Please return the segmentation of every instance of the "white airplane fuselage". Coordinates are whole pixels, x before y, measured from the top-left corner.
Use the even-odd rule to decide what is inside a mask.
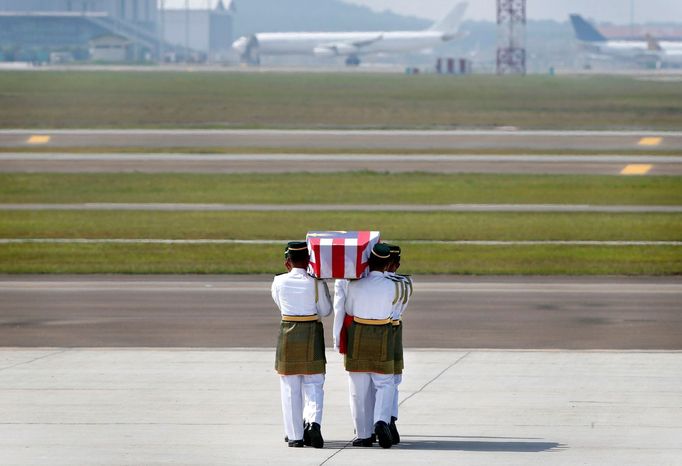
[[[682,42],[663,41],[659,43],[661,50],[651,50],[647,41],[607,41],[605,42],[599,42],[583,43],[582,48],[586,51],[594,55],[601,55],[615,59],[659,62],[669,64],[678,64],[682,63]]]
[[[649,37],[645,40],[610,40],[578,14],[572,14],[570,18],[576,37],[582,49],[594,58],[616,60],[644,64],[654,64],[659,65],[666,64],[677,65],[682,63],[682,42],[677,41],[658,41],[653,37]]]
[[[341,32],[337,33],[323,32],[295,33],[260,33],[255,35],[259,53],[266,55],[307,55],[330,56],[360,55],[378,53],[391,53],[422,50],[436,46],[448,39],[444,33],[436,31],[402,31],[400,32]],[[357,46],[352,44],[363,43],[367,45]]]
[[[467,7],[467,2],[460,2],[444,17],[427,29],[418,31],[322,32],[284,32],[272,33],[264,32],[241,37],[233,43],[233,47],[246,63],[259,64],[261,55],[310,55],[320,57],[347,57],[347,64],[359,65],[359,56],[371,54],[388,54],[418,51],[431,48],[458,37],[461,23]]]

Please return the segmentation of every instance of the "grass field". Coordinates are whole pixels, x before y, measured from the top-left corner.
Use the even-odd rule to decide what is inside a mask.
[[[522,128],[561,129],[679,129],[682,125],[682,82],[649,82],[630,77],[562,77],[536,76],[518,77],[474,76],[453,78],[433,75],[411,76],[385,74],[262,73],[214,73],[49,71],[45,72],[3,71],[0,75],[0,128],[359,128],[443,128],[515,126]]]
[[[0,203],[64,203],[111,202],[267,204],[315,204],[316,211],[299,213],[275,212],[5,211],[0,210],[0,238],[272,239],[281,241],[302,238],[308,230],[379,229],[386,240],[404,241],[404,273],[576,275],[682,275],[682,248],[678,246],[594,246],[554,245],[494,246],[411,244],[410,240],[503,240],[682,241],[682,214],[491,213],[402,213],[324,212],[324,204],[428,204],[483,203],[627,205],[682,205],[682,177],[619,177],[615,176],[443,174],[356,172],[327,174],[22,174],[0,174]],[[630,129],[675,130],[682,128],[682,82],[648,82],[629,77],[471,77],[413,76],[355,73],[327,74],[128,72],[6,72],[0,73],[0,128],[406,128],[413,129],[518,127],[522,129]],[[1,244],[0,273],[279,273],[282,268],[282,245],[36,244]],[[227,153],[336,153],[331,149],[215,148],[164,148],[162,152]],[[99,146],[61,150],[77,153],[112,151]],[[125,148],[126,152],[155,153],[159,148]],[[515,153],[519,151],[478,150],[465,153]],[[34,146],[18,149],[37,152],[54,148]],[[367,149],[343,153],[382,153],[386,151]],[[555,155],[583,153],[565,149]],[[455,148],[434,153],[463,153]],[[650,152],[634,148],[630,154]],[[411,154],[435,151],[404,151]],[[660,154],[679,155],[672,150]]]
[[[412,274],[426,273],[447,274],[505,275],[682,275],[682,255],[679,247],[658,246],[654,247],[637,246],[615,247],[585,246],[499,246],[412,245],[404,249],[402,272]],[[233,273],[237,274],[260,273],[279,273],[283,270],[282,245],[251,246],[247,245],[82,245],[15,244],[0,246],[0,273]]]
[[[381,214],[314,212],[295,217],[283,212],[116,212],[39,211],[18,212],[0,211],[0,238],[80,238],[97,239],[120,238],[156,239],[281,239],[281,245],[38,244],[0,244],[0,273],[275,273],[280,270],[282,245],[289,239],[303,238],[308,229],[379,229],[386,241],[403,242],[405,273],[578,275],[682,275],[682,248],[675,246],[578,246],[567,245],[491,246],[410,244],[409,240],[609,240],[632,241],[682,241],[682,215],[673,214],[423,213]]]
[[[386,240],[560,240],[665,241],[682,241],[682,214],[632,214],[574,213],[417,213],[315,212],[296,214],[283,212],[164,212],[119,211],[0,211],[0,238],[79,238],[98,239],[121,238],[152,239],[274,239],[284,241],[305,237],[307,230],[378,229]]]
[[[682,177],[651,176],[636,177],[558,175],[434,174],[420,173],[392,174],[369,172],[323,174],[172,174],[0,174],[0,203],[144,202],[255,204],[259,203],[274,204],[300,203],[305,204],[373,204],[529,203],[588,204],[682,205]],[[311,190],[310,186],[323,186],[324,189]]]

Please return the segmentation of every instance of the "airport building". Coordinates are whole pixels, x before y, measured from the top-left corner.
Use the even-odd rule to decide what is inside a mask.
[[[210,62],[223,62],[235,57],[231,47],[233,40],[233,13],[231,8],[222,1],[218,1],[216,7],[212,9],[166,9],[160,12],[163,35],[166,44],[171,46],[171,55],[173,50],[187,49],[199,54]]]
[[[157,60],[162,57],[180,60],[191,59],[201,61],[213,58],[219,60],[229,51],[232,37],[232,10],[219,0],[215,9],[207,10],[160,10],[156,0],[0,0],[0,61],[40,62],[82,60],[109,62],[130,61],[136,62]]]

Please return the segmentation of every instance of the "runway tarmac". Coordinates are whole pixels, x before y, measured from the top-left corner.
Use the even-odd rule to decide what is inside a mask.
[[[678,277],[655,278],[539,277],[483,277],[417,276],[412,304],[405,315],[405,346],[411,348],[601,349],[682,350],[682,280]],[[271,347],[275,342],[279,317],[270,296],[271,276],[7,276],[0,276],[0,340],[2,346],[29,347],[49,346],[68,347]],[[331,345],[331,318],[326,318],[327,345]]]
[[[597,465],[608,466],[679,465],[682,454],[682,392],[682,352],[479,351],[463,350],[405,351],[405,375],[400,388],[399,428],[402,442],[390,449],[350,447],[354,434],[349,409],[347,376],[340,356],[328,351],[322,429],[326,447],[293,449],[284,444],[278,378],[273,369],[274,349],[130,349],[0,348],[0,464],[16,466],[225,465],[295,465],[412,466],[416,464],[484,466],[496,465],[553,466]]]
[[[405,374],[400,389],[399,427],[402,442],[390,449],[350,447],[354,434],[349,409],[347,376],[340,355],[328,352],[322,429],[326,447],[293,449],[284,444],[278,378],[273,369],[273,349],[130,349],[0,348],[0,464],[16,466],[223,465],[379,465],[412,466],[416,464],[484,466],[496,465],[555,466],[595,465],[604,466],[680,465],[682,429],[682,352],[477,351],[461,350],[405,351]]]
[[[569,155],[394,155],[326,154],[107,154],[31,153],[0,153],[0,172],[109,173],[113,172],[130,173],[270,173],[307,172],[330,172],[366,170],[388,172],[481,173],[554,174],[586,174],[619,175],[631,165],[641,167],[639,174],[682,176],[682,156],[637,155],[633,156],[615,155],[607,156],[587,155],[583,156]]]
[[[176,147],[220,147],[229,148],[242,147],[344,149],[427,150],[434,149],[466,150],[481,149],[507,149],[556,151],[561,150],[616,151],[643,149],[654,151],[659,149],[672,150],[682,149],[682,132],[648,131],[527,131],[507,130],[454,130],[450,131],[416,130],[238,130],[39,130],[16,129],[12,130],[0,130],[0,147],[20,147],[35,146],[56,148],[63,147],[144,147],[153,148]]]

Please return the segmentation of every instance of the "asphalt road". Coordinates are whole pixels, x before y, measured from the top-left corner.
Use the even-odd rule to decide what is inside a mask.
[[[411,348],[601,349],[682,350],[682,278],[619,278],[439,277],[418,276],[415,281],[415,295],[405,318],[405,346]],[[45,347],[273,347],[280,319],[269,294],[270,276],[1,276],[0,281],[0,346]],[[331,318],[326,318],[325,325],[330,345]]]
[[[682,176],[682,156],[617,156],[492,155],[415,155],[285,154],[133,154],[5,153],[0,155],[0,172],[109,173],[115,172],[126,173],[249,173],[330,172],[368,170],[387,172],[481,173],[566,174],[585,174],[618,175],[629,166],[635,165],[646,166],[641,174]]]
[[[554,151],[558,150],[615,151],[642,149],[654,151],[658,149],[673,150],[682,148],[682,132],[622,131],[514,131],[492,130],[428,131],[407,130],[403,131],[281,130],[0,130],[0,147],[24,147],[31,146],[57,148],[62,147],[142,147],[153,148],[176,147],[218,147],[319,148],[339,150],[350,149],[422,150],[437,149],[463,150],[472,149],[528,149]]]

